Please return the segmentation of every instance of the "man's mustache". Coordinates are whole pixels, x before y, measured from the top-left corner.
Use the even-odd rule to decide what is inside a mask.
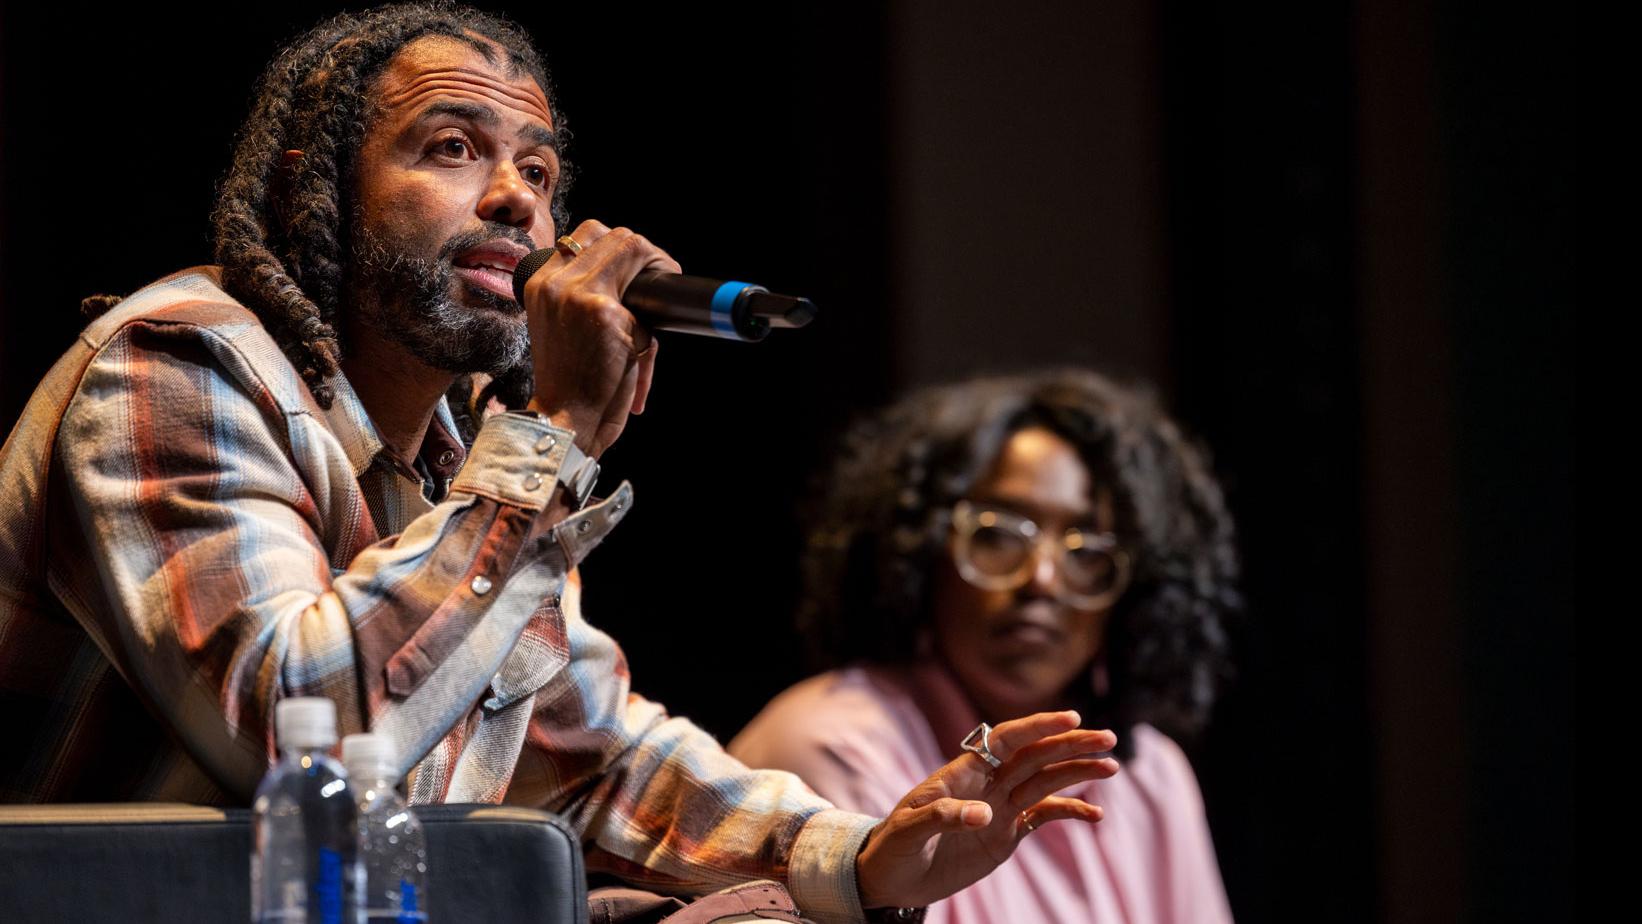
[[[494,221],[485,221],[482,228],[458,234],[445,242],[439,250],[438,259],[442,262],[448,262],[456,255],[466,250],[500,239],[504,239],[517,244],[528,250],[537,250],[535,243],[527,233],[516,226]]]

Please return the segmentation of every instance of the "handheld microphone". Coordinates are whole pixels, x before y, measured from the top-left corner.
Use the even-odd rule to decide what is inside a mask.
[[[648,328],[752,342],[764,339],[772,328],[801,328],[815,318],[816,308],[808,299],[775,294],[756,284],[650,271],[636,275],[620,300]],[[519,262],[514,272],[513,286],[516,299],[523,304],[525,283],[556,251],[550,247],[533,252]]]

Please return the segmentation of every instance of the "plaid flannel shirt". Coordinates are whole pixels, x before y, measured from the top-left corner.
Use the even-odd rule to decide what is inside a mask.
[[[853,862],[873,819],[834,809],[790,774],[750,770],[727,756],[709,735],[630,691],[625,659],[615,641],[582,618],[574,567],[631,508],[629,484],[544,532],[532,528],[550,498],[571,434],[520,414],[492,417],[465,451],[442,404],[421,451],[423,474],[407,471],[384,448],[359,400],[340,376],[332,409],[322,410],[256,317],[221,290],[215,269],[201,267],[155,282],[91,324],[39,387],[0,453],[0,693],[14,755],[0,763],[0,800],[12,802],[153,800],[245,804],[271,759],[273,706],[283,696],[320,695],[336,703],[340,733],[375,730],[396,740],[413,802],[510,802],[559,812],[581,833],[592,869],[669,891],[705,892],[757,877],[784,881],[807,915],[825,922],[861,919]]]

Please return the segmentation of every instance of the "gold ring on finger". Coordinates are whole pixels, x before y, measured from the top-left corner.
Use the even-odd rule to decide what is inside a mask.
[[[577,255],[585,248],[570,235],[565,235],[558,238],[555,245],[556,249],[567,257],[573,257]]]
[[[1021,812],[1019,817],[1028,834],[1034,832],[1036,826],[1032,818],[1032,814],[1029,810]]]

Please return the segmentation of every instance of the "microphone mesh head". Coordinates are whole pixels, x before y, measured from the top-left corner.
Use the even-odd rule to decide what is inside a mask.
[[[524,287],[526,283],[556,251],[552,247],[534,251],[521,260],[515,268],[513,279],[513,289],[517,301],[522,305],[524,301]]]

